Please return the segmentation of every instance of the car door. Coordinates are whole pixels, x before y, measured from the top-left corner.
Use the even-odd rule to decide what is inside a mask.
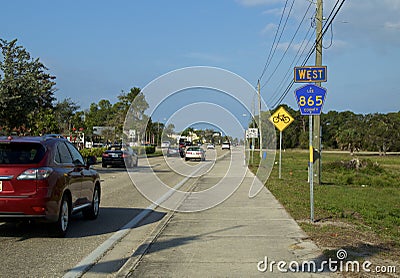
[[[60,168],[64,172],[64,176],[66,180],[66,183],[71,193],[72,199],[72,206],[74,207],[78,205],[80,200],[82,183],[82,176],[79,170],[75,166],[73,162],[73,158],[65,142],[60,141],[57,146],[56,162],[60,164]]]
[[[80,205],[84,204],[89,203],[92,201],[93,192],[94,188],[94,181],[93,176],[91,171],[86,168],[86,165],[82,156],[75,146],[68,142],[67,141],[67,146],[72,156],[74,165],[77,172],[79,172],[81,179],[81,187],[79,199],[79,203]]]

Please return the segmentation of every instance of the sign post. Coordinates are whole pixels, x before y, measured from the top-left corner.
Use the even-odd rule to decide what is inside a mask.
[[[254,152],[254,148],[255,140],[253,139],[258,138],[258,128],[248,128],[246,131],[246,138],[248,139],[252,139],[251,148],[250,146],[251,152],[251,163],[253,163]]]
[[[313,126],[313,121],[312,116],[321,114],[322,109],[325,99],[327,90],[325,88],[311,84],[307,84],[295,90],[295,94],[296,98],[301,114],[310,116],[309,119],[309,139],[310,141],[309,146],[310,152],[309,171],[310,193],[310,205],[311,221],[314,222],[314,196],[313,192],[314,178],[313,165],[314,161],[314,157],[313,138],[312,134]]]
[[[283,107],[280,107],[280,108],[276,110],[274,114],[270,117],[270,120],[280,132],[280,145],[279,166],[279,179],[281,179],[281,170],[282,150],[282,131],[295,120],[294,119]]]

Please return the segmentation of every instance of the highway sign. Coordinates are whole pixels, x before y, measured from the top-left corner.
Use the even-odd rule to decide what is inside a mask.
[[[302,115],[320,115],[321,113],[323,104],[325,100],[326,92],[327,92],[325,88],[311,84],[309,84],[298,88],[295,90],[295,94],[300,111]]]
[[[282,107],[280,107],[270,118],[270,120],[275,126],[278,130],[282,131],[294,121],[294,118]]]
[[[258,128],[248,128],[250,129],[246,130],[246,137],[247,139],[252,138],[258,138]]]
[[[322,82],[326,82],[327,80],[327,67],[325,66],[305,66],[303,67],[295,67],[294,70],[294,82],[299,83],[303,83]]]

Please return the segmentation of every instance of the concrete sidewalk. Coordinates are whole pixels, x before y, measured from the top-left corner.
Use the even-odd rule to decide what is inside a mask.
[[[227,200],[214,208],[199,212],[189,213],[171,213],[160,223],[159,228],[142,246],[137,249],[131,259],[119,273],[120,277],[245,277],[286,276],[301,277],[328,276],[330,273],[322,273],[297,272],[283,273],[278,268],[277,262],[284,261],[287,265],[281,265],[282,270],[289,270],[289,263],[293,269],[297,266],[295,262],[301,266],[303,262],[315,261],[318,270],[321,259],[321,251],[312,241],[308,240],[306,235],[275,198],[267,189],[263,189],[255,198],[249,199],[248,194],[254,176],[249,170],[242,183],[236,192]],[[213,177],[206,175],[199,179],[199,187],[207,187]],[[188,199],[181,204],[185,206]]]

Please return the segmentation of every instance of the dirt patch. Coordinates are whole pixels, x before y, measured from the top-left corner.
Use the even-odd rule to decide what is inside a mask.
[[[323,252],[327,259],[338,260],[338,250],[346,250],[346,261],[353,261],[355,260],[360,262],[369,261],[372,263],[371,269],[375,269],[376,266],[395,266],[397,273],[393,273],[391,268],[389,273],[379,273],[378,276],[376,272],[366,273],[342,273],[337,275],[344,277],[399,277],[400,269],[400,247],[399,243],[383,240],[366,227],[362,227],[345,222],[328,220],[323,220],[312,223],[308,220],[297,220],[299,224],[313,241]]]

